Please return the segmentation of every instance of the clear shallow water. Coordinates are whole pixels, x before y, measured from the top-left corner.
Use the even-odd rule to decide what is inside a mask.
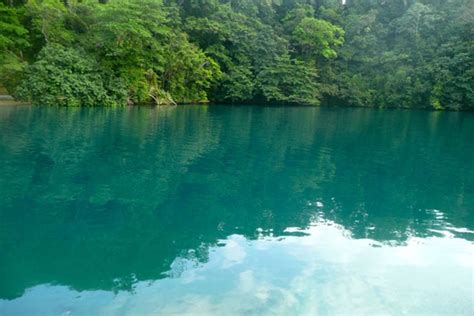
[[[424,314],[471,315],[474,311],[474,114],[352,109],[187,106],[174,108],[74,109],[27,107],[0,107],[0,314],[13,315],[171,314],[176,313],[207,314]]]

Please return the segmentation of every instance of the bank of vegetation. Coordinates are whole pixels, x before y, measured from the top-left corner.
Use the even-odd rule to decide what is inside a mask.
[[[113,106],[131,104],[169,104],[202,102],[304,104],[310,105],[333,104],[374,107],[423,107],[458,110],[474,108],[474,2],[469,0],[347,0],[344,4],[339,0],[64,0],[0,0],[0,83],[19,99],[42,105],[81,106]]]

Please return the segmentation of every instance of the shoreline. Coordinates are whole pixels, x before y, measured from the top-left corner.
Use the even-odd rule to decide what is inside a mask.
[[[342,105],[338,104],[332,105],[324,104],[316,106],[301,104],[279,104],[277,103],[273,104],[267,103],[223,103],[207,102],[205,103],[182,103],[175,105],[160,105],[163,106],[192,106],[196,105],[219,106],[250,106],[273,107],[308,107],[331,108],[359,108],[377,110],[400,110],[438,112],[474,112],[473,110],[467,109],[435,109],[428,107],[419,107],[415,108],[405,107],[377,107],[349,105]],[[17,101],[10,95],[0,95],[0,106],[34,106],[30,103],[21,101]],[[153,104],[137,104],[135,105],[130,105],[116,106],[119,107],[161,107]]]
[[[28,103],[20,101],[16,101],[11,95],[0,94],[0,106],[4,106],[21,105],[31,105]]]

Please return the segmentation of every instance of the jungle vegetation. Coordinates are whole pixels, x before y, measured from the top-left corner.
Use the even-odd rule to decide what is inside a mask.
[[[213,102],[224,103],[321,104],[377,107],[421,107],[458,110],[474,108],[474,0],[346,0],[344,4],[339,0],[34,0],[0,0],[0,83],[19,99],[43,105],[80,106],[143,104],[167,104]]]

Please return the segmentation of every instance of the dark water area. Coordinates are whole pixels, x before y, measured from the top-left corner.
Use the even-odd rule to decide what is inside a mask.
[[[338,108],[231,106],[184,106],[160,108],[52,108],[6,105],[0,111],[0,315],[46,315],[251,314],[440,314],[473,315],[474,281],[474,113]]]

